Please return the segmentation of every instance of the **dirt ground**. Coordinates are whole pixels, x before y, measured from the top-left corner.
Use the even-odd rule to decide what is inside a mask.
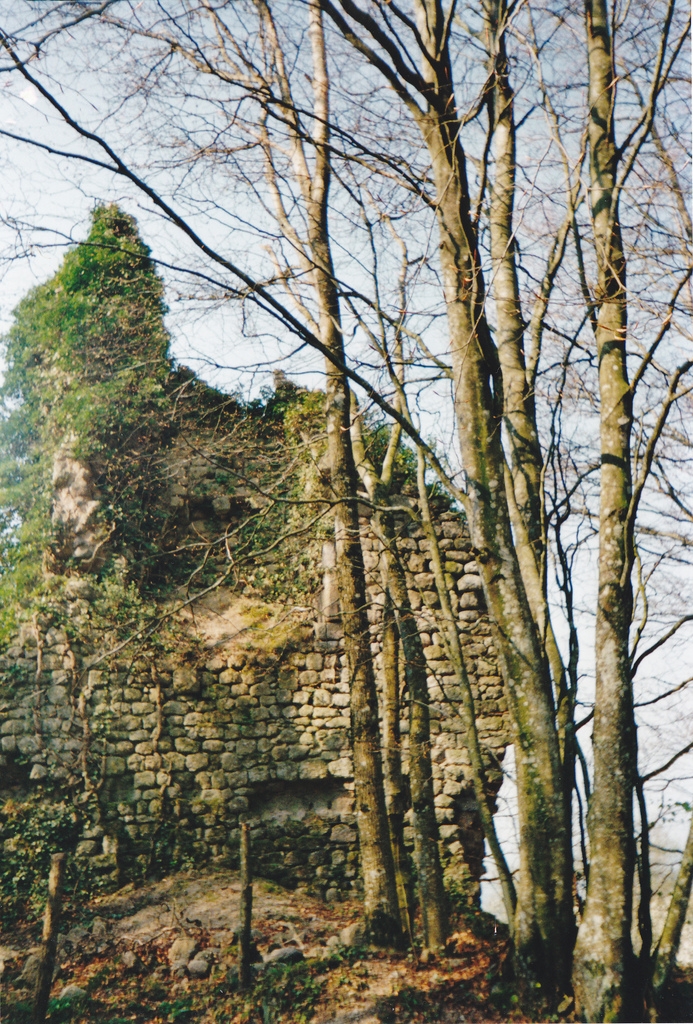
[[[262,968],[250,995],[237,992],[235,939],[240,890],[237,874],[223,870],[179,875],[137,888],[129,886],[112,895],[98,898],[81,910],[78,921],[68,921],[61,935],[49,1017],[51,1024],[62,1022],[110,1024],[187,1022],[241,1024],[413,1024],[426,1021],[453,1024],[526,1020],[513,1008],[511,991],[502,979],[508,945],[488,917],[460,920],[445,956],[423,964],[415,953],[386,953],[359,945],[358,924],[361,909],[357,900],[329,904],[260,880],[254,884],[253,937],[263,959],[280,950],[299,950],[304,959],[291,965]],[[39,931],[38,926],[0,935],[0,963],[3,967],[0,1012],[1,1024],[22,1024],[30,1020],[32,953],[36,953]],[[171,964],[171,946],[182,937],[210,967],[206,977],[192,977],[193,968]]]

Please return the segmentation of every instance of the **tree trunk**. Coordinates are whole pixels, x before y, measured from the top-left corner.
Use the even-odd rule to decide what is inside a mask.
[[[666,986],[675,963],[693,885],[693,817],[692,817],[686,845],[662,933],[654,957],[654,967],[652,983],[655,995],[659,995]]]
[[[423,945],[426,950],[437,951],[444,947],[447,931],[446,897],[440,860],[432,774],[427,667],[417,623],[409,599],[404,571],[396,552],[393,526],[390,515],[380,513],[377,527],[384,543],[388,585],[394,605],[404,656],[404,666],[409,702],[409,777],[413,817],[414,857],[422,917]]]
[[[402,770],[400,724],[401,707],[400,702],[399,642],[394,611],[389,594],[386,590],[382,624],[382,723],[383,757],[385,792],[390,838],[393,854],[402,927],[409,939],[410,945],[413,940],[410,891],[411,881],[407,865],[407,855],[404,844],[404,821],[407,803],[407,798]]]
[[[431,751],[427,667],[417,623],[409,600],[404,570],[396,552],[394,530],[390,514],[380,514],[378,526],[385,545],[388,585],[393,599],[404,655],[404,664],[409,700],[409,777],[413,817],[414,853],[421,907],[424,950],[438,951],[444,947],[447,931],[446,897],[440,860],[438,827],[435,812]]]
[[[436,189],[441,263],[450,332],[457,423],[468,486],[468,518],[514,724],[521,842],[521,864],[515,925],[515,965],[528,994],[553,1006],[561,999],[569,983],[573,928],[570,842],[550,676],[523,583],[511,529],[505,486],[505,459],[501,444],[502,413],[497,358],[483,310],[483,281],[469,209],[469,196],[448,61],[436,63],[435,97],[421,125],[429,149]],[[418,29],[429,36],[422,16]],[[434,74],[430,64],[424,73]]]
[[[562,764],[563,792],[566,835],[571,833],[572,797],[574,781],[574,749],[572,728],[574,719],[574,692],[567,684],[567,676],[551,623],[546,591],[546,545],[542,478],[543,462],[537,427],[534,396],[535,380],[528,380],[525,357],[525,322],[520,297],[513,218],[516,187],[516,131],[514,119],[514,95],[510,80],[506,44],[508,17],[508,0],[490,0],[484,5],[489,53],[489,72],[493,85],[489,97],[494,155],[494,169],[489,198],[489,223],[493,295],[495,307],[496,330],[495,339],[502,378],[504,431],[509,457],[506,486],[513,537],[523,584],[553,681],[560,756]],[[569,845],[570,864],[565,872],[573,877],[572,850]]]
[[[43,1024],[47,1011],[53,976],[62,905],[62,890],[67,857],[65,853],[52,854],[48,885],[48,897],[44,917],[42,940],[41,957],[35,989],[33,1024]]]
[[[238,939],[239,957],[239,990],[244,991],[251,987],[251,949],[252,899],[253,895],[250,841],[250,831],[248,823],[241,823],[240,850],[240,906]]]
[[[465,727],[465,742],[470,759],[473,786],[485,838],[488,843],[500,880],[503,899],[509,926],[512,935],[517,901],[515,886],[496,833],[492,809],[489,802],[486,773],[477,730],[474,700],[466,668],[456,620],[452,608],[437,536],[430,515],[425,485],[425,466],[423,454],[418,452],[419,498],[424,529],[430,544],[431,558],[443,621],[441,631],[462,697],[461,714]]]
[[[491,0],[484,5],[489,52],[489,71],[493,84],[489,97],[494,153],[494,174],[489,197],[489,221],[493,295],[496,313],[496,344],[503,382],[504,425],[510,453],[510,467],[514,496],[537,567],[543,565],[544,547],[541,489],[542,459],[535,418],[533,390],[528,386],[524,353],[525,320],[522,312],[515,254],[513,215],[516,183],[514,97],[509,78],[505,38],[508,15],[507,0]]]
[[[573,976],[577,1011],[581,1018],[593,1021],[632,1020],[636,989],[631,934],[634,857],[633,824],[633,789],[635,778],[635,741],[629,649],[632,595],[626,545],[626,523],[631,498],[630,437],[632,422],[632,399],[627,377],[626,354],[627,315],[624,255],[614,189],[618,159],[613,123],[616,79],[612,62],[609,10],[604,0],[588,0],[586,7],[589,77],[590,198],[599,268],[596,342],[599,364],[601,456],[598,599],[596,625],[596,683],[593,739],[594,783],[588,818],[591,862],[586,904],[575,950]]]
[[[391,473],[400,434],[393,431],[384,461],[383,476],[379,476],[365,451],[359,416],[352,418],[351,430],[358,469],[371,499],[380,508],[373,518],[374,529],[382,545],[382,564],[386,588],[392,601],[404,657],[404,667],[410,707],[409,722],[409,772],[414,838],[414,858],[417,874],[417,889],[421,908],[424,952],[442,950],[447,936],[447,901],[440,858],[438,825],[435,810],[430,736],[428,670],[417,622],[410,603],[404,568],[397,549],[395,524],[392,513],[383,509],[390,504]],[[408,415],[403,387],[399,396],[400,408]],[[396,361],[402,366],[401,346],[396,342]]]
[[[351,718],[356,810],[364,888],[364,909],[367,927],[373,943],[401,945],[402,935],[394,864],[389,837],[380,746],[377,693],[370,644],[364,565],[360,542],[356,471],[350,440],[350,392],[345,374],[326,360],[326,420],[331,494],[335,503],[336,565],[345,648],[351,679]],[[338,294],[333,269],[327,220],[330,176],[329,131],[329,88],[321,10],[317,0],[311,0],[309,6],[309,28],[313,58],[313,86],[316,128],[314,169],[308,189],[308,230],[318,302],[320,339],[339,364],[345,361]]]

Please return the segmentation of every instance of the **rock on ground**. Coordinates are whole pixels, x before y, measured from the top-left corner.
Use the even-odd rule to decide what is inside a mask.
[[[58,997],[62,1001],[66,1001],[70,1002],[85,998],[87,994],[85,990],[75,984],[70,984],[63,988]]]
[[[198,942],[193,938],[186,935],[180,935],[172,944],[168,952],[168,957],[171,967],[174,971],[186,967],[188,963],[192,959],[198,948]]]

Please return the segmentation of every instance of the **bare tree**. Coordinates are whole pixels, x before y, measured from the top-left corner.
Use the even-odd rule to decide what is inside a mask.
[[[353,551],[356,472],[344,438],[353,422],[346,379],[421,449],[429,468],[466,509],[512,710],[518,771],[520,866],[514,924],[516,964],[528,992],[554,1007],[574,983],[578,1013],[590,1019],[626,1019],[642,1011],[642,993],[630,938],[636,858],[640,878],[641,979],[650,971],[649,828],[655,782],[688,755],[683,741],[659,767],[641,766],[648,717],[680,691],[677,681],[664,678],[655,694],[641,692],[652,655],[681,636],[687,621],[673,584],[670,605],[655,601],[657,578],[690,563],[692,515],[684,484],[690,469],[690,425],[682,411],[690,405],[690,218],[686,206],[685,86],[682,65],[689,34],[687,15],[675,0],[612,6],[591,0],[584,10],[493,0],[465,7],[428,0],[407,3],[324,0],[308,5],[311,33],[303,38],[305,9],[277,2],[243,7],[264,26],[256,47],[230,5],[158,5],[155,17],[134,5],[96,7],[77,29],[103,40],[142,40],[141,66],[162,69],[121,96],[159,124],[172,94],[201,103],[195,75],[210,85],[203,145],[182,113],[169,149],[158,134],[152,152],[168,173],[175,153],[186,152],[176,188],[138,173],[118,151],[128,134],[81,123],[45,84],[44,67],[60,79],[66,70],[47,55],[70,45],[59,32],[65,10],[58,4],[25,32],[38,51],[4,37],[14,72],[25,76],[89,148],[70,154],[130,182],[197,250],[197,278],[308,345],[328,360],[333,494],[341,508],[346,592],[357,606],[362,577]],[[270,266],[240,267],[188,212],[199,199],[193,178],[212,180],[223,167],[258,213],[255,225],[233,223],[229,237],[251,237],[271,250]],[[424,404],[430,383],[451,388],[465,483],[422,437],[407,409]],[[585,683],[586,562],[599,546],[595,631],[596,701]],[[386,225],[394,221],[419,254],[405,299],[385,282],[399,271],[388,250]],[[411,341],[405,397],[377,335],[381,326]],[[359,682],[370,717],[364,736],[373,738],[374,690],[367,666]],[[372,846],[389,845],[379,782]],[[354,609],[352,671],[364,649],[365,625]],[[372,903],[396,917],[396,886],[390,881]],[[372,482],[388,551],[386,495]],[[287,43],[299,73],[292,79],[279,65]],[[574,845],[582,868],[573,901]],[[61,147],[37,138],[22,139],[52,153]],[[593,722],[593,751],[578,741]],[[402,634],[405,603],[392,596]],[[222,219],[225,203],[221,188],[213,210]],[[490,812],[483,823],[491,847],[494,833]],[[513,881],[507,877],[506,905],[513,906]],[[436,328],[448,326],[449,353]],[[303,91],[295,86],[303,71],[311,80]],[[364,211],[376,210],[377,236]],[[453,654],[456,631],[443,628]],[[572,836],[575,797],[579,842]],[[581,926],[574,960],[575,915]],[[564,618],[566,643],[554,624]]]

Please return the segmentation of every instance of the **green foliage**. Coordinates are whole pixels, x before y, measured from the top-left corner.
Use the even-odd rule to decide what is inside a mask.
[[[0,917],[5,927],[19,920],[39,917],[45,903],[47,882],[52,853],[73,849],[79,834],[81,822],[74,808],[66,800],[54,802],[42,794],[35,794],[23,800],[8,800],[0,809],[0,843],[3,847],[0,862]],[[76,882],[76,871],[72,863],[68,867],[67,889]]]
[[[48,1009],[50,1024],[65,1024],[79,1018],[84,1016],[86,999],[83,997],[76,999],[66,999],[54,998],[50,1000]]]
[[[494,1007],[502,1012],[507,1012],[517,1007],[519,1003],[519,998],[514,988],[513,983],[509,981],[502,980],[494,984],[490,991],[490,1001]]]
[[[325,988],[326,980],[324,976],[327,966],[318,961],[314,963],[307,961],[292,965],[278,965],[269,968],[261,974],[252,994],[252,1007],[246,1007],[246,1013],[250,1010],[250,1015],[244,1019],[251,1020],[256,1019],[252,1014],[261,1009],[263,1024],[306,1024],[311,1019],[313,1010]]]
[[[382,1024],[394,1024],[398,1021],[410,1020],[412,1014],[417,1014],[416,1019],[428,1022],[434,1022],[439,1021],[442,1007],[440,1000],[435,998],[431,992],[422,991],[412,986],[405,986],[393,995],[377,1000],[376,1007],[376,1012]]]
[[[184,1023],[192,1018],[192,999],[189,995],[172,1001],[165,1001],[161,1003],[158,1009],[161,1014],[167,1021]]]
[[[138,234],[135,221],[113,205],[95,209],[88,238],[68,253],[55,277],[32,290],[16,307],[13,326],[4,340],[5,378],[0,393],[0,596],[5,607],[29,602],[42,587],[42,559],[54,536],[50,513],[54,453],[61,445],[89,465],[100,493],[105,533],[118,523],[117,547],[133,545],[146,555],[151,528],[151,487],[145,469],[166,432],[168,403],[165,385],[169,375],[168,336],[164,326],[163,285]]]
[[[49,281],[32,290],[15,309],[15,322],[5,342],[7,371],[1,394],[11,419],[8,442],[16,455],[32,458],[37,441],[54,447],[64,435],[74,434],[81,449],[76,454],[87,459],[128,443],[132,433],[143,430],[142,415],[151,414],[164,398],[162,385],[169,368],[167,359],[168,337],[163,325],[163,285],[138,234],[134,220],[112,205],[95,210],[89,237],[67,255],[59,272]]]

